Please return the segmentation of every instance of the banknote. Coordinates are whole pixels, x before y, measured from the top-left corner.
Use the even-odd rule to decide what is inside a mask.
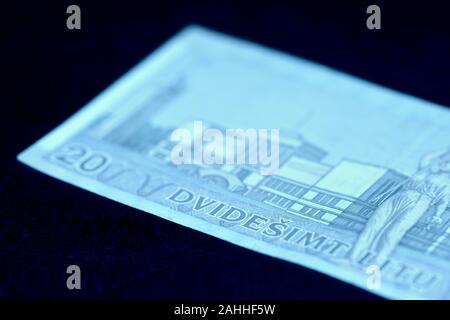
[[[307,267],[385,297],[403,299],[450,299],[450,209],[450,112],[444,107],[376,85],[318,64],[198,26],[188,26],[137,65],[62,124],[17,156],[20,161],[46,174],[97,194],[254,251]]]

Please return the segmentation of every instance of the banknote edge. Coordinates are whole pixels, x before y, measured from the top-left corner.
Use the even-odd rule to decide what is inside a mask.
[[[365,278],[362,273],[359,278],[355,278],[354,270],[345,270],[332,264],[332,263],[305,253],[298,252],[296,257],[292,257],[292,251],[259,240],[227,229],[220,229],[221,235],[215,234],[211,228],[217,230],[221,226],[214,225],[195,217],[184,215],[182,220],[176,218],[180,216],[176,211],[164,206],[124,191],[118,190],[94,180],[79,175],[45,162],[37,155],[42,154],[45,150],[31,149],[18,155],[17,160],[37,171],[45,174],[51,177],[92,193],[128,206],[148,214],[153,215],[196,231],[204,233],[215,238],[223,240],[243,248],[278,259],[290,262],[344,282],[369,292],[389,299],[416,300],[428,299],[424,296],[419,294],[404,291],[391,286],[385,290],[370,290],[365,285]],[[151,209],[145,208],[150,205],[154,207]],[[132,202],[136,199],[136,203]]]

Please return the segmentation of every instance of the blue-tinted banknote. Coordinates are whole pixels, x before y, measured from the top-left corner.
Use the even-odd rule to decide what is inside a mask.
[[[62,124],[19,155],[20,161],[44,173],[100,195],[255,251],[305,266],[389,298],[450,299],[450,112],[443,107],[375,85],[317,64],[192,25],[183,30]],[[210,147],[209,142],[226,145],[230,128],[245,134],[253,129],[260,134],[257,138],[267,138],[267,132],[278,132],[263,144],[253,143],[244,135],[243,149],[236,144],[222,151]],[[250,159],[265,146],[271,162],[259,152],[260,162]],[[190,134],[193,144],[181,143],[184,134]],[[190,156],[177,163],[174,155]],[[271,163],[273,170],[260,170]],[[237,161],[238,155],[246,152],[241,162]],[[231,149],[237,152],[228,158]]]

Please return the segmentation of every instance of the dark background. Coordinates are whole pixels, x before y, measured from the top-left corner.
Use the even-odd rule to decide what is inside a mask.
[[[79,299],[273,299],[371,299],[377,296],[329,277],[290,263],[264,256],[114,202],[43,175],[17,162],[16,155],[63,121],[149,53],[187,24],[196,23],[315,61],[394,89],[445,105],[450,106],[450,8],[442,1],[389,1],[299,1],[295,3],[228,1],[175,2],[169,1],[22,1],[18,4],[0,4],[2,75],[0,185],[0,297],[19,299]],[[82,290],[69,291],[66,287],[66,267],[73,263],[82,268]],[[81,7],[82,30],[67,30],[66,25],[66,7],[74,3]],[[379,4],[382,15],[382,30],[366,29],[366,7],[371,4]]]

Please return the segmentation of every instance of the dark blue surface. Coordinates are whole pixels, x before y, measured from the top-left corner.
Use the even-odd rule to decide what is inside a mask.
[[[428,1],[421,4],[378,2],[382,11],[382,30],[370,31],[365,26],[367,6],[373,2],[316,1],[303,4],[248,3],[224,1],[217,2],[205,1],[190,4],[164,1],[164,5],[142,1],[59,1],[52,4],[38,1],[13,5],[2,4],[2,59],[5,65],[2,103],[0,201],[0,297],[25,299],[32,298],[221,299],[369,299],[375,296],[334,279],[301,267],[246,250],[68,185],[39,173],[17,162],[14,156],[71,115],[149,53],[187,24],[197,23],[315,61],[398,90],[450,106],[450,10],[443,3]],[[82,31],[66,30],[66,6],[76,3],[82,8]],[[66,290],[66,266],[77,263],[82,269],[82,291]]]

